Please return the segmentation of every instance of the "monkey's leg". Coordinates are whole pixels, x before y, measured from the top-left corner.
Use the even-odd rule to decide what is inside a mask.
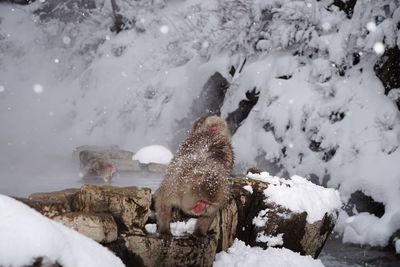
[[[214,214],[210,216],[203,216],[198,218],[197,221],[193,235],[197,238],[200,245],[203,248],[207,245],[208,241],[207,232],[212,222],[215,217],[215,214]]]
[[[193,235],[200,237],[208,235],[207,234],[207,232],[212,222],[215,217],[215,214],[213,214],[209,216],[203,216],[198,218],[197,221]]]
[[[169,246],[172,240],[172,235],[170,231],[170,226],[171,216],[172,206],[167,203],[163,203],[160,198],[156,198],[155,209],[156,209],[157,225],[157,231],[163,239],[164,245]]]

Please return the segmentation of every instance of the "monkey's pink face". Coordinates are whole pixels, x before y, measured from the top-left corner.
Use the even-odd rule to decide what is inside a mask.
[[[199,200],[199,202],[198,200],[196,204],[192,209],[192,210],[195,215],[199,215],[205,212],[206,210],[206,208],[208,204],[208,202],[204,200]]]
[[[106,164],[105,169],[106,167],[106,172],[111,176],[112,176],[116,173],[116,169],[114,165],[112,164]]]
[[[212,133],[217,133],[221,130],[217,127],[208,127],[208,131]]]

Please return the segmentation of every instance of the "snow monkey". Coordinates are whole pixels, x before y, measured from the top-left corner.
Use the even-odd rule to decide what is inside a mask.
[[[89,178],[99,177],[103,178],[106,182],[110,181],[112,177],[117,171],[115,164],[111,161],[103,158],[101,154],[91,151],[84,150],[79,153],[79,157],[81,165],[81,169],[86,172],[83,177],[84,179]]]
[[[171,241],[172,237],[170,230],[171,212],[173,207],[178,208],[187,214],[197,216],[198,218],[193,235],[199,238],[203,241],[212,222],[217,213],[222,207],[229,197],[229,179],[233,164],[233,152],[229,137],[229,132],[225,120],[216,116],[209,116],[197,120],[186,138],[180,146],[174,157],[168,167],[164,179],[159,188],[155,193],[155,207],[157,218],[158,232],[163,239],[165,245],[169,245]]]
[[[213,115],[214,116],[210,116],[202,117],[195,121],[194,126],[193,124],[192,132],[200,132],[204,131],[215,132],[219,133],[223,135],[229,139],[231,135],[226,121],[220,117]]]

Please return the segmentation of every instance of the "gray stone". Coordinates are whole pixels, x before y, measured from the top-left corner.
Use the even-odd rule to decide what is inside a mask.
[[[74,206],[77,211],[100,213],[110,213],[116,220],[119,223],[124,227],[126,231],[131,231],[135,228],[143,228],[148,219],[151,200],[151,192],[149,188],[127,187],[97,186],[96,185],[83,185],[74,200]]]
[[[64,203],[60,201],[48,200],[34,200],[23,198],[15,198],[20,201],[39,212],[40,213],[49,218],[53,218],[54,217],[70,211],[70,208]]]
[[[154,235],[129,235],[122,238],[131,255],[131,262],[131,266],[144,266],[151,267],[166,266],[182,267],[189,266],[212,266],[216,252],[217,244],[216,236],[211,235],[207,237],[205,242],[203,243],[192,236],[173,239],[171,245],[167,247],[163,245],[163,241]]]
[[[73,229],[90,238],[98,242],[103,243],[109,243],[117,240],[118,232],[117,225],[113,217],[109,214],[95,214],[79,212],[70,212],[54,217],[53,220],[60,222],[66,226]]]
[[[71,206],[73,202],[73,200],[79,190],[80,189],[70,188],[72,189],[67,189],[59,191],[42,193],[35,193],[30,195],[29,198],[31,200],[38,201],[42,201],[59,202],[63,203],[68,210],[73,210],[73,207]]]

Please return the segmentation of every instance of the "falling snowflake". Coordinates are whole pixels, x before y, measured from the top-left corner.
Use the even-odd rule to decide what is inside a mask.
[[[57,58],[55,58],[54,61],[57,65],[59,63],[59,59]]]
[[[295,103],[294,102],[294,99],[290,99],[289,102],[291,104]]]
[[[33,87],[33,91],[38,94],[44,93],[43,92],[44,90],[42,85],[38,84],[35,84]]]
[[[324,31],[329,31],[331,28],[331,24],[328,22],[324,22],[322,25],[323,32]]]
[[[366,26],[369,32],[374,32],[377,28],[376,24],[373,22],[368,22]]]
[[[163,34],[167,34],[169,31],[169,29],[167,25],[162,25],[159,30],[161,30],[159,31]]]
[[[204,41],[202,44],[203,49],[204,48],[208,48],[209,46],[209,42],[208,41]]]
[[[5,87],[1,85],[0,86],[0,93],[5,91]]]
[[[105,38],[107,41],[111,39],[109,35],[106,35]]]
[[[374,44],[373,49],[377,55],[382,55],[384,53],[385,49],[385,47],[383,43],[379,42],[378,42]]]
[[[63,43],[67,45],[69,45],[71,41],[71,38],[67,36],[64,36],[62,39]]]

